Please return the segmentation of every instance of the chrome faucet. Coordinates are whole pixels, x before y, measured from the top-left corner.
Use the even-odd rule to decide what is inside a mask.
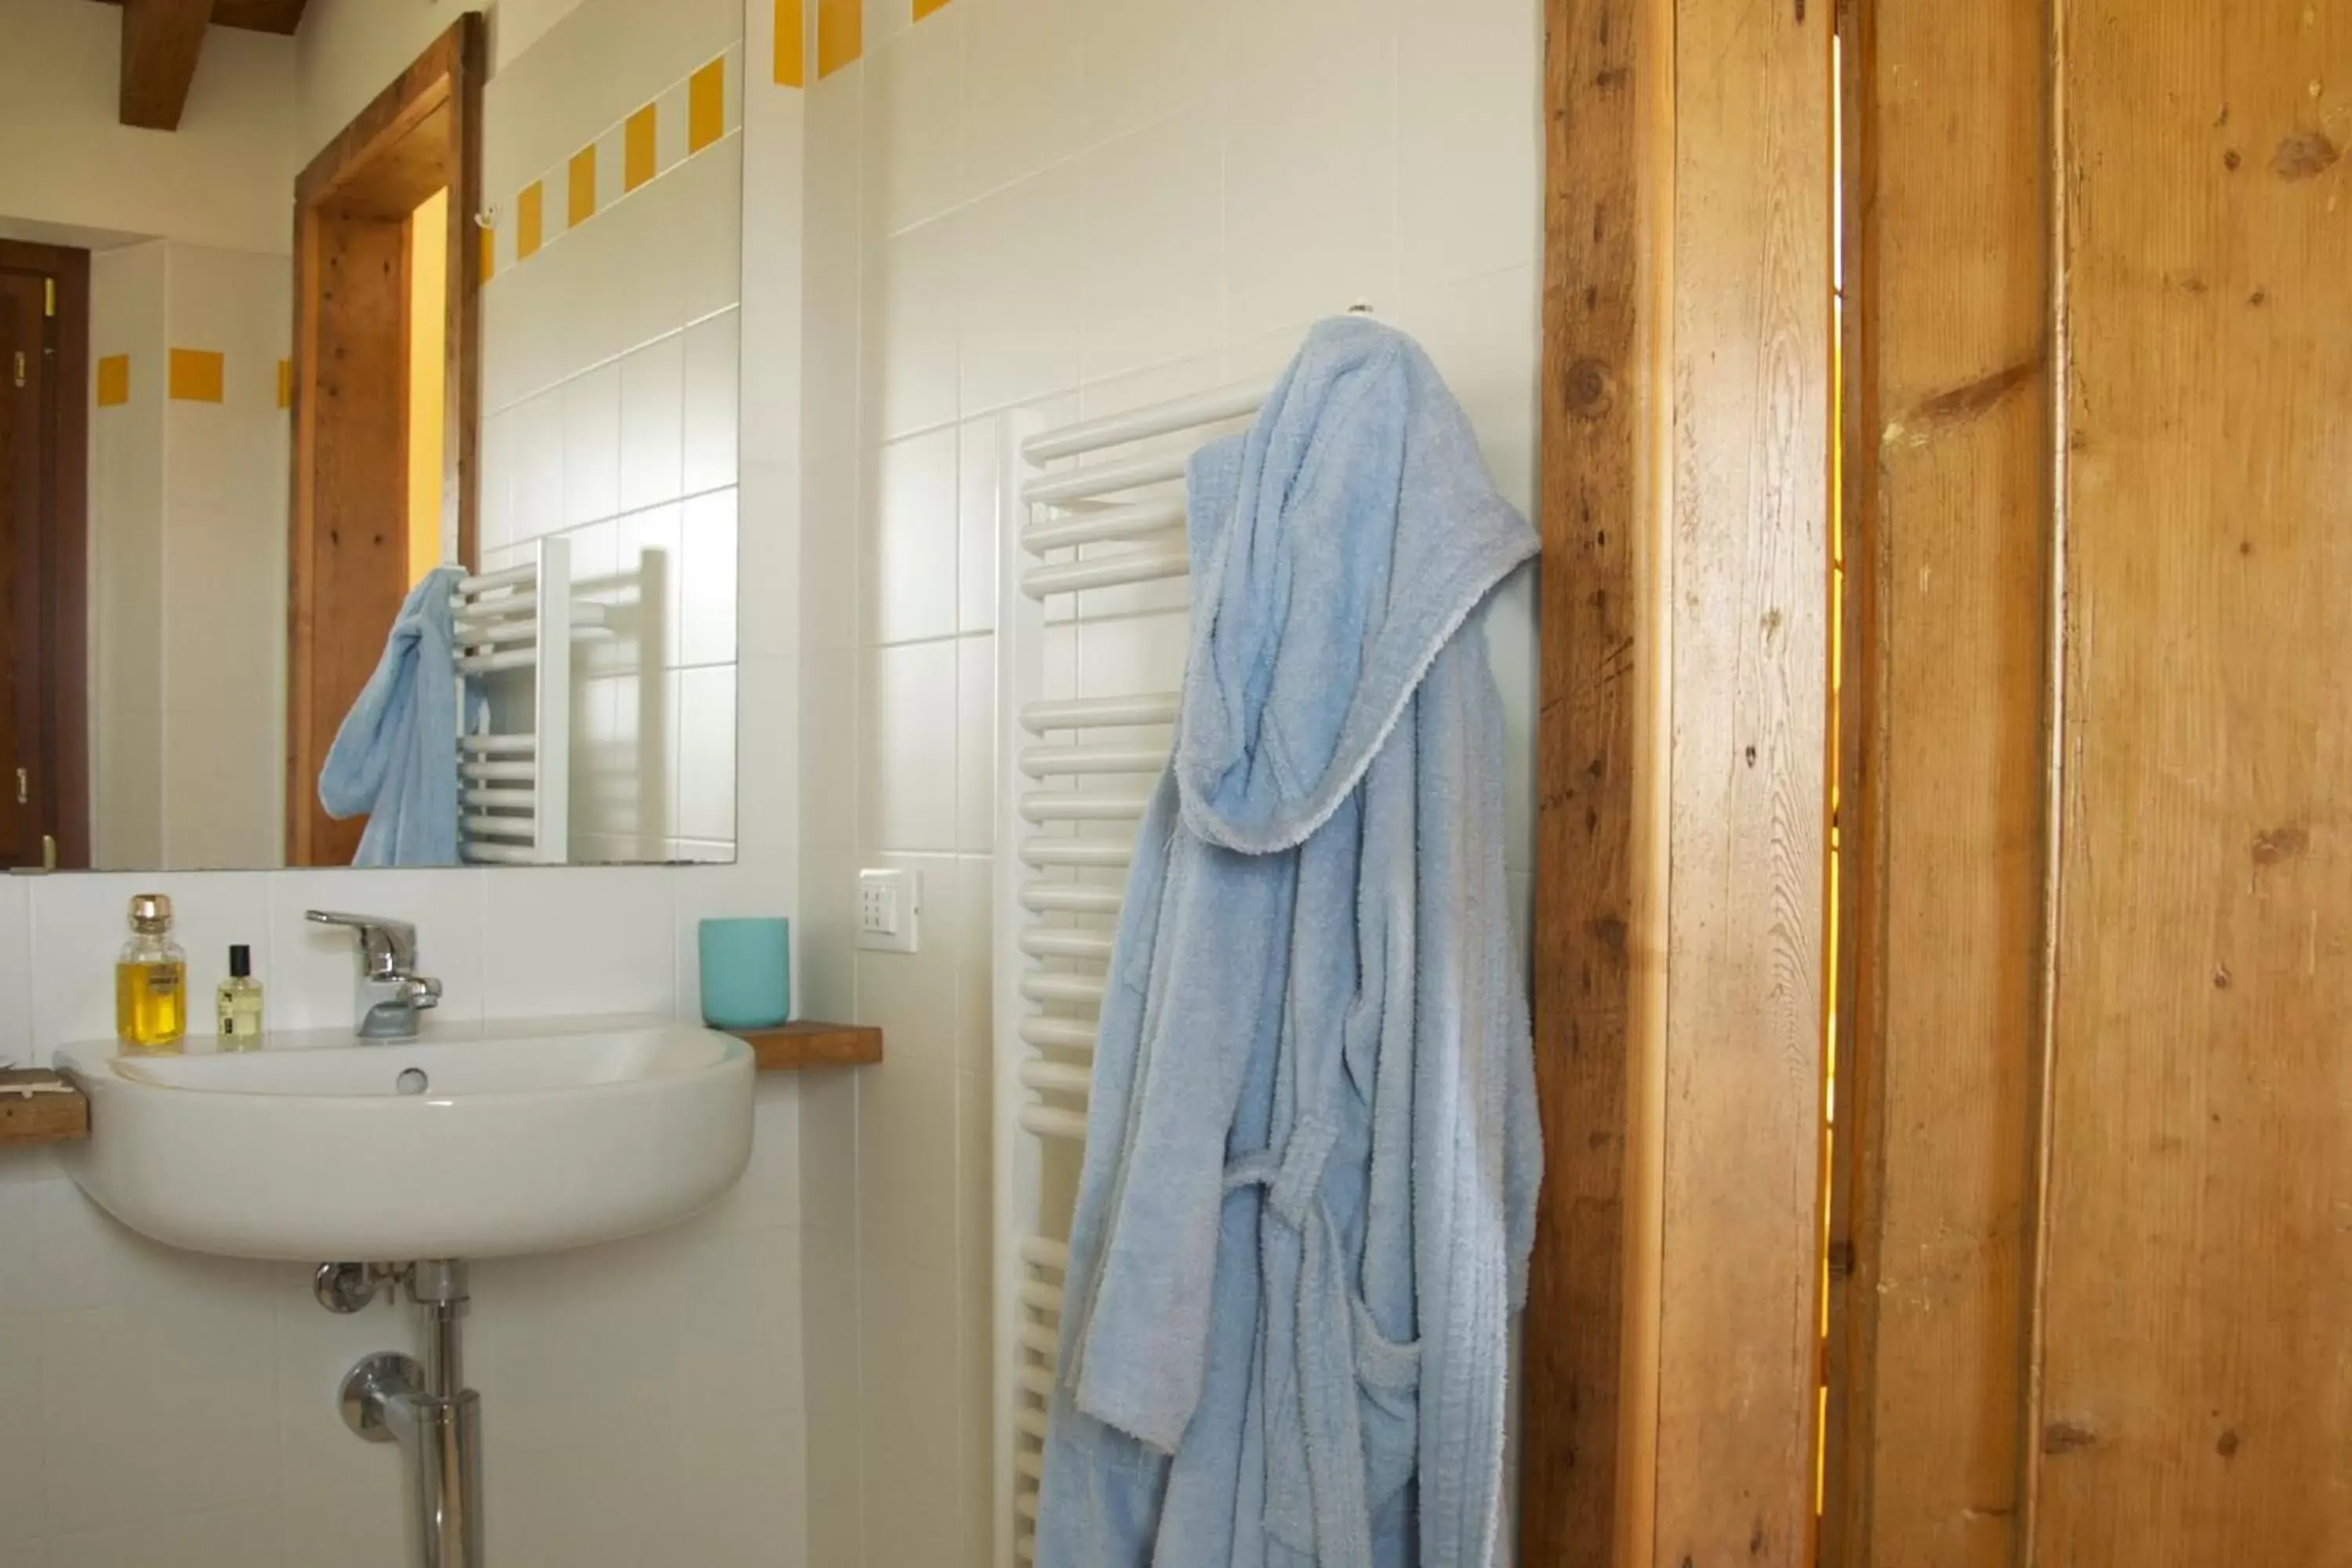
[[[355,1032],[362,1040],[400,1040],[416,1037],[419,1012],[437,1006],[444,987],[438,979],[416,974],[416,931],[413,924],[386,918],[310,910],[306,916],[312,922],[351,929],[357,941],[359,964],[355,1005]]]

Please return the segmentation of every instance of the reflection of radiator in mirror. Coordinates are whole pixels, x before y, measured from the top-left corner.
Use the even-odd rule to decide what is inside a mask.
[[[572,686],[572,646],[575,636],[597,634],[605,625],[604,605],[574,598],[568,542],[551,537],[536,542],[533,560],[523,565],[464,579],[454,596],[460,681],[472,682],[485,700],[460,703],[460,713],[475,712],[474,731],[458,736],[461,853],[467,862],[481,864],[561,864],[570,860]]]

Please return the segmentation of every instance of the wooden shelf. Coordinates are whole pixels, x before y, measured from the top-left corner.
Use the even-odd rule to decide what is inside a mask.
[[[8,1092],[14,1086],[64,1084],[58,1074],[44,1069],[0,1070],[0,1146],[41,1144],[80,1140],[89,1137],[89,1101],[81,1090],[68,1084],[63,1092],[41,1092],[28,1095]]]
[[[795,1021],[773,1029],[733,1032],[753,1047],[758,1068],[762,1072],[794,1071],[867,1065],[883,1060],[883,1035],[877,1026]]]

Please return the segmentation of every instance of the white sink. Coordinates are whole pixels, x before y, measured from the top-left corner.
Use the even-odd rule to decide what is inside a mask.
[[[657,1229],[713,1202],[740,1178],[750,1155],[754,1064],[749,1047],[725,1035],[656,1018],[554,1020],[436,1032],[419,1041],[360,1045],[347,1030],[270,1036],[264,1050],[230,1055],[193,1038],[183,1055],[136,1054],[109,1040],[63,1047],[55,1059],[90,1096],[91,1137],[64,1149],[68,1171],[85,1193],[125,1224],[173,1247],[246,1258],[301,1261],[474,1258],[574,1247]]]

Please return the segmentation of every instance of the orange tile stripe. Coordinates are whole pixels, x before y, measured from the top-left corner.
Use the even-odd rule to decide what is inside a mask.
[[[127,404],[130,396],[131,374],[130,357],[126,354],[102,356],[97,362],[95,374],[96,401],[100,407],[121,406]]]
[[[278,406],[281,409],[290,409],[292,403],[293,383],[293,366],[290,359],[281,359],[278,362],[277,372]]]
[[[596,183],[597,168],[596,149],[592,143],[573,155],[568,165],[567,227],[578,227],[593,216],[597,209]]]
[[[686,80],[684,134],[689,157],[726,139],[729,119],[729,54],[722,54],[695,70]],[[673,89],[632,112],[621,122],[618,151],[623,195],[633,193],[660,175],[661,116],[676,100]],[[566,205],[562,233],[583,224],[599,212],[599,150],[610,130],[565,161],[562,182]],[[511,266],[536,255],[551,238],[546,226],[546,187],[555,178],[551,172],[515,194]],[[776,0],[779,28],[776,68],[782,81],[799,71],[804,0]],[[487,283],[499,270],[497,228],[481,229],[480,280]]]
[[[712,60],[693,73],[688,84],[688,149],[690,156],[719,142],[725,132],[725,63],[723,58]]]
[[[523,189],[517,199],[517,260],[527,259],[540,250],[542,241],[542,215],[543,187],[541,182],[534,182]]]
[[[792,88],[803,88],[805,79],[804,16],[802,0],[776,0],[773,9],[774,40],[772,78],[775,85]]]
[[[628,117],[624,129],[624,189],[632,193],[654,178],[657,165],[656,137],[657,121],[656,105],[648,103]]]
[[[225,402],[225,358],[219,352],[173,347],[168,355],[168,395],[172,400],[219,404]]]
[[[913,0],[913,19],[919,21],[943,8],[950,0]]]
[[[818,74],[820,79],[856,61],[862,53],[863,0],[818,0],[817,34]]]

